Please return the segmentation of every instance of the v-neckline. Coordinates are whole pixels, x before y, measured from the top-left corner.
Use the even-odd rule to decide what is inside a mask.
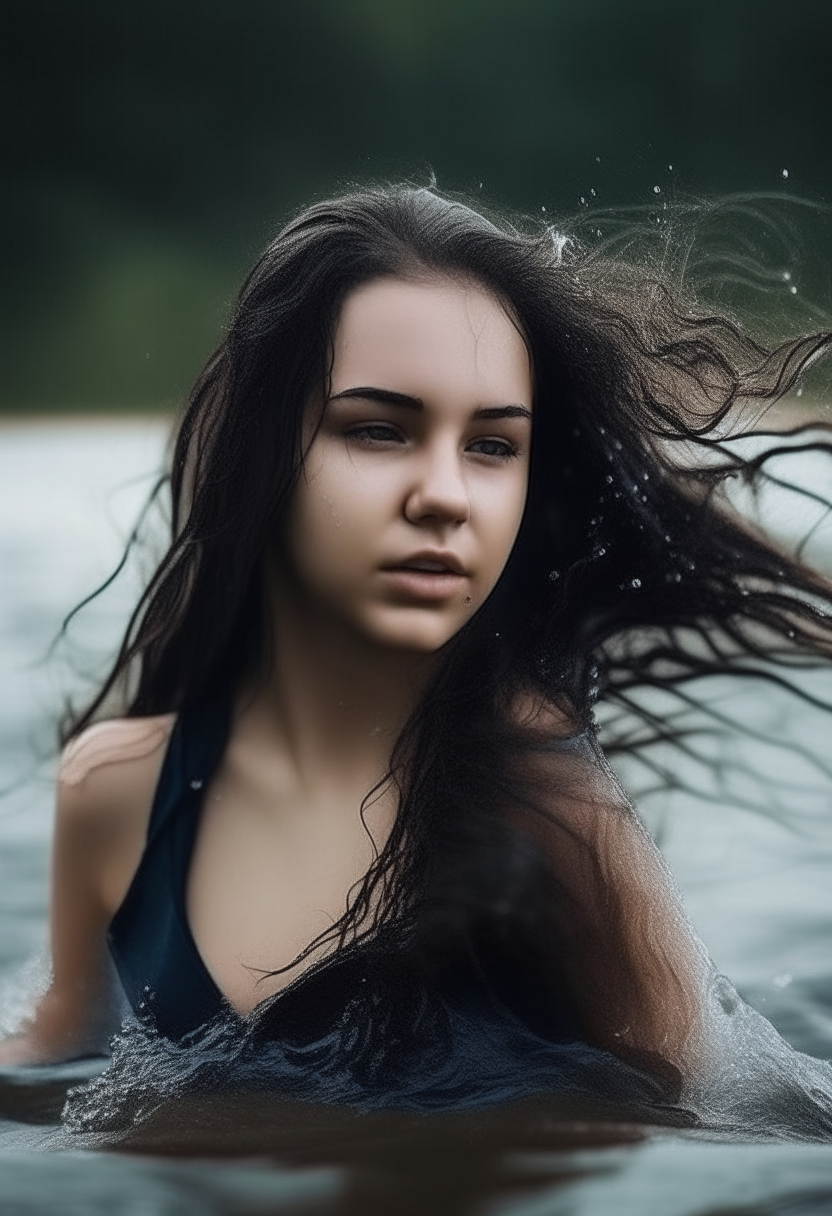
[[[223,759],[230,737],[232,713],[230,703],[226,701],[215,706],[220,725],[216,749],[212,748],[207,758],[208,762],[189,775],[187,748],[183,758],[184,772],[180,775],[182,788],[188,795],[189,826],[186,857],[179,871],[173,894],[175,907],[185,943],[203,979],[216,996],[217,1002],[224,1012],[243,1024],[253,1021],[260,1010],[279,1001],[284,995],[297,990],[307,978],[321,973],[330,964],[343,957],[342,951],[337,949],[305,967],[293,980],[256,1003],[248,1012],[242,1013],[220,988],[201,953],[187,913],[187,892],[194,852],[207,790]],[[184,723],[180,728],[180,715],[178,715],[168,742],[168,750],[172,744],[174,732],[178,729],[184,733]],[[363,940],[351,949],[358,949],[369,938]],[[168,763],[167,754],[163,763],[163,771]]]

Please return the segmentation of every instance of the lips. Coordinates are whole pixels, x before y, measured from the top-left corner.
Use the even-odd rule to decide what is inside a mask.
[[[392,571],[410,571],[436,575],[448,575],[465,576],[467,572],[462,563],[455,554],[444,551],[421,551],[396,562],[384,565],[384,569]]]
[[[384,566],[382,570],[389,592],[397,602],[408,604],[437,605],[458,598],[466,584],[468,572],[455,554],[445,551],[421,551]]]

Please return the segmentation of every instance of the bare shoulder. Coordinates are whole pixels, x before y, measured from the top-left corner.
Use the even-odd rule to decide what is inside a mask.
[[[175,718],[173,714],[145,717],[113,719],[94,724],[68,743],[62,755],[58,773],[58,811],[74,817],[97,819],[101,814],[116,815],[127,813],[133,806],[148,809]]]
[[[95,724],[73,739],[64,750],[58,774],[55,832],[53,846],[53,903],[74,908],[77,920],[79,907],[86,902],[103,923],[113,914],[125,896],[144,847],[155,788],[175,718],[174,714],[148,717],[115,719]]]

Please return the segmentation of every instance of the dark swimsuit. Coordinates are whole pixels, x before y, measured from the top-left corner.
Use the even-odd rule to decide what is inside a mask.
[[[171,735],[152,806],[145,850],[125,899],[111,922],[107,939],[127,998],[139,1021],[163,1038],[193,1046],[219,1025],[245,1045],[234,1061],[242,1076],[247,1058],[261,1085],[270,1068],[274,1084],[311,1100],[347,1101],[378,1106],[458,1107],[521,1096],[544,1089],[587,1091],[586,1081],[604,1070],[627,1075],[639,1101],[657,1099],[655,1084],[581,1041],[568,1001],[555,1001],[518,962],[487,948],[433,971],[417,961],[394,930],[382,932],[329,956],[275,995],[267,998],[245,1020],[233,1010],[211,977],[197,949],[186,915],[186,883],[204,792],[221,759],[229,733],[230,717],[225,704],[209,703],[179,715]]]

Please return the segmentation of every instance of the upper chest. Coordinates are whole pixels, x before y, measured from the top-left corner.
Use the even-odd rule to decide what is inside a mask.
[[[288,966],[307,946],[339,920],[347,909],[350,894],[362,880],[388,837],[396,813],[395,797],[389,788],[362,810],[363,787],[348,784],[306,797],[276,775],[274,780],[255,778],[233,763],[221,766],[203,798],[185,884],[185,905],[190,929],[206,967],[227,999],[242,1013],[287,984],[332,946],[322,945],[297,966],[270,977],[268,973]]]

